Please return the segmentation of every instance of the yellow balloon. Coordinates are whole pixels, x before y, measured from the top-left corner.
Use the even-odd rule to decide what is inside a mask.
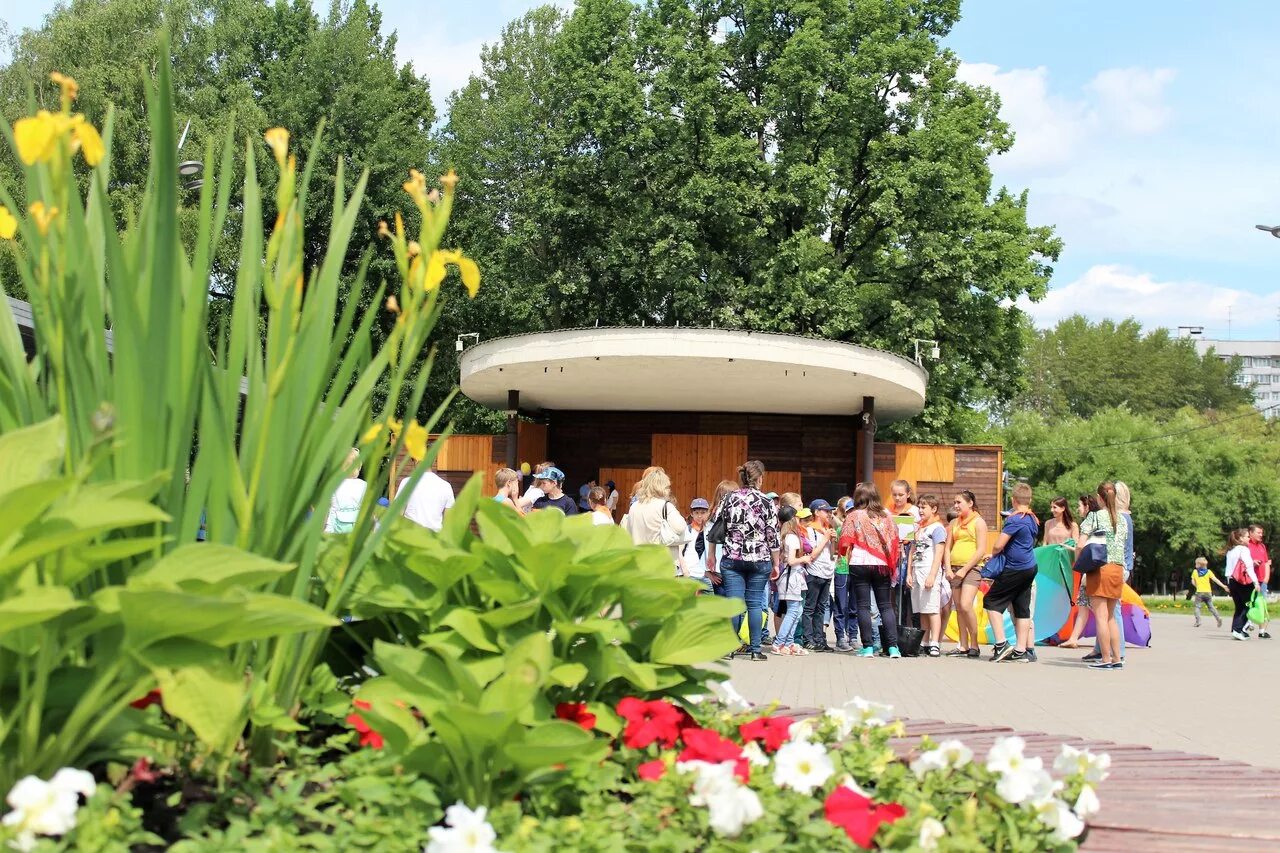
[[[531,465],[526,461],[521,463],[520,468],[521,473],[527,476],[531,473]]]

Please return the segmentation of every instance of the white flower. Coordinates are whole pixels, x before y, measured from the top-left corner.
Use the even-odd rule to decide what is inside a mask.
[[[472,810],[460,802],[445,809],[445,827],[432,827],[428,829],[429,842],[425,848],[425,853],[499,853],[493,845],[497,834],[486,819],[487,809],[483,807]]]
[[[809,794],[816,788],[824,784],[834,772],[834,766],[824,747],[819,744],[792,740],[780,748],[776,754],[773,781],[780,787],[790,788],[802,794]]]
[[[34,776],[28,776],[18,780],[5,799],[11,809],[0,822],[13,830],[15,838],[9,843],[18,850],[30,850],[35,846],[38,835],[61,836],[75,828],[80,795],[90,796],[95,792],[96,784],[91,774],[72,768],[61,768],[48,783]]]
[[[868,727],[878,727],[887,725],[892,718],[893,706],[882,703],[874,702],[859,697],[855,697],[844,706],[852,715],[856,723]]]
[[[1054,783],[1043,768],[1043,761],[1039,757],[1029,758],[1024,756],[1025,741],[1018,736],[1000,738],[989,750],[986,766],[989,771],[1001,775],[997,785],[997,793],[1008,802],[1018,804],[1027,802],[1033,799],[1042,799],[1047,788],[1051,791]]]
[[[934,749],[924,753],[911,762],[911,769],[919,779],[929,772],[946,769],[950,767],[961,767],[967,764],[972,760],[973,754],[971,750],[960,741],[952,739],[943,742]]]
[[[1042,823],[1053,830],[1052,836],[1055,841],[1068,841],[1080,835],[1084,829],[1084,823],[1061,799],[1051,798],[1032,805],[1033,810]]]
[[[96,781],[90,772],[68,767],[64,767],[56,772],[49,784],[59,790],[66,792],[72,792],[83,796],[87,798],[93,795],[96,789]]]
[[[742,747],[742,754],[752,766],[761,767],[766,767],[769,763],[769,759],[757,741],[751,741]]]
[[[1100,801],[1093,786],[1085,783],[1080,792],[1073,809],[1078,817],[1087,820],[1097,814],[1101,807]]]
[[[929,816],[922,821],[918,839],[918,846],[922,849],[928,850],[937,849],[939,840],[945,836],[945,827],[942,822]]]
[[[828,708],[824,714],[825,718],[829,720],[834,724],[836,731],[836,740],[842,740],[847,737],[853,730],[855,723],[853,715],[843,708]]]
[[[873,795],[861,788],[850,774],[845,773],[840,781],[840,785],[849,789],[856,793],[869,799]]]
[[[708,685],[718,702],[732,712],[741,713],[751,710],[752,706],[736,689],[728,680],[721,682],[709,682]]]
[[[719,834],[730,837],[736,837],[746,825],[754,822],[763,816],[763,807],[756,793],[737,781],[733,762],[712,763],[699,761],[677,763],[677,769],[681,772],[697,772],[689,800],[691,805],[707,807],[710,826]]]
[[[814,735],[816,728],[815,718],[808,717],[793,723],[789,730],[789,737],[791,741],[807,741]]]
[[[1096,755],[1087,750],[1080,750],[1063,743],[1060,754],[1055,758],[1054,769],[1064,775],[1080,775],[1086,782],[1096,785],[1108,778],[1111,759],[1109,753]]]

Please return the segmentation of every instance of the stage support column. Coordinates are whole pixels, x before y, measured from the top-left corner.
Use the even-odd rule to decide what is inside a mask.
[[[519,470],[519,431],[518,422],[519,390],[509,390],[506,417],[506,467],[515,470]]]
[[[863,396],[863,406],[860,418],[861,424],[861,458],[859,468],[859,482],[873,482],[874,462],[874,448],[876,424],[874,410],[875,400],[873,396]]]

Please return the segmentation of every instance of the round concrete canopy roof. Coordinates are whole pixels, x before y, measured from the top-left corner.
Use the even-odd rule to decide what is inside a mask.
[[[646,327],[642,328],[594,328],[531,333],[494,339],[468,348],[461,357],[460,386],[464,395],[492,409],[506,410],[509,390],[518,390],[521,410],[768,412],[795,414],[854,415],[862,410],[864,396],[874,397],[876,421],[885,423],[917,415],[924,407],[927,372],[910,360],[875,349],[839,342],[778,334],[716,329]]]

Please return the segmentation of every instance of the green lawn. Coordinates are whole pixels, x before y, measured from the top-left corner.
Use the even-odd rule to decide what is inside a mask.
[[[1185,593],[1174,596],[1154,595],[1143,596],[1143,600],[1149,611],[1154,612],[1191,614],[1193,610],[1193,602],[1185,598]],[[1214,603],[1219,612],[1223,614],[1234,614],[1234,605],[1229,597],[1223,595],[1214,597]],[[1208,615],[1208,608],[1202,606],[1202,613]]]

